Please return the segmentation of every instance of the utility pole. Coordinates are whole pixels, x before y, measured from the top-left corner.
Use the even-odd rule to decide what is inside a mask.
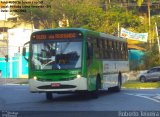
[[[149,46],[151,47],[152,42],[151,37],[151,32],[150,28],[151,24],[150,15],[150,9],[151,1],[149,0],[147,0],[148,13],[148,21],[149,31],[148,35],[149,33]]]
[[[146,1],[148,2],[147,7],[148,5],[148,17],[149,27],[149,29],[151,24],[150,15],[150,9],[151,1],[150,0]]]
[[[160,44],[158,31],[157,24],[155,21],[155,25],[156,35],[158,45],[159,55],[160,53]]]

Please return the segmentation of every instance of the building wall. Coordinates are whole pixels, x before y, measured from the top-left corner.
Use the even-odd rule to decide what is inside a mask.
[[[17,55],[19,56],[10,57],[8,62],[6,62],[4,57],[1,57],[0,60],[0,69],[2,73],[1,79],[2,78],[27,78],[28,76],[28,63],[24,58],[22,55]]]
[[[143,61],[141,60],[144,54],[144,52],[140,50],[130,49],[129,52],[129,59],[130,65],[130,69],[133,70],[137,69],[139,66],[143,64]]]

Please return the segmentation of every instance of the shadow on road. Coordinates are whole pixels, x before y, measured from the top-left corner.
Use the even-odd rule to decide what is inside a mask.
[[[97,98],[92,97],[92,95],[88,93],[78,93],[64,94],[54,94],[53,92],[53,99],[51,100],[46,100],[43,102],[50,102],[48,103],[53,102],[64,102],[62,101],[69,102],[76,102],[77,101],[78,102],[83,101],[96,100],[105,96],[108,95],[108,96],[113,95],[121,92],[117,92],[105,91],[99,91],[99,97]]]

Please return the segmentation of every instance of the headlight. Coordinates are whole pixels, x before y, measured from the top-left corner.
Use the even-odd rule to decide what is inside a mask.
[[[32,78],[35,80],[37,80],[37,77],[35,76]]]
[[[77,78],[81,78],[81,75],[77,74]]]

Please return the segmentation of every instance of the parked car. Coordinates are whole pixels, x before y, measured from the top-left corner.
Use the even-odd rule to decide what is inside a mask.
[[[139,80],[142,82],[151,81],[160,81],[160,66],[156,66],[158,67],[154,67],[150,69],[145,72],[140,74],[139,76]]]

